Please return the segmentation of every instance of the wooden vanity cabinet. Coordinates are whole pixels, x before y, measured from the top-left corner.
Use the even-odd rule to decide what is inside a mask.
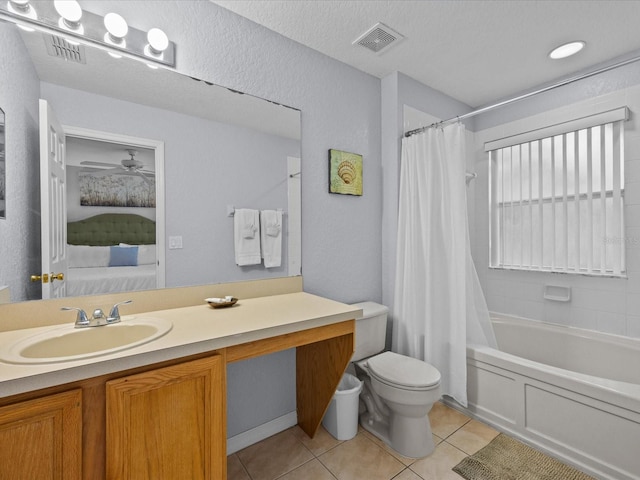
[[[121,480],[146,479],[163,480],[188,479],[217,480],[226,478],[226,366],[223,352],[208,353],[114,373],[0,399],[0,480]]]
[[[82,476],[82,389],[74,389],[63,393],[53,394],[0,407],[0,480],[81,480]]]
[[[116,372],[0,399],[0,480],[178,480],[222,480],[226,478],[226,364],[296,347],[296,394],[298,422],[303,431],[313,437],[353,353],[355,320],[341,322],[273,336],[191,356]]]
[[[108,480],[166,479],[214,480],[226,478],[226,450],[224,373],[226,369],[221,355],[209,357],[124,377],[106,382],[106,468]]]

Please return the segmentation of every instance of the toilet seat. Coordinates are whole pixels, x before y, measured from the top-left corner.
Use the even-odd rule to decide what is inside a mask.
[[[431,365],[423,361],[392,352],[384,352],[380,354],[370,358],[366,362],[368,366],[369,374],[377,380],[392,387],[414,391],[431,390],[439,385],[441,376],[439,371]]]

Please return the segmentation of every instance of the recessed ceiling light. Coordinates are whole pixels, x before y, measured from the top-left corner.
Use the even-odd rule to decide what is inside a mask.
[[[560,59],[568,57],[573,55],[577,53],[582,50],[585,46],[587,42],[581,41],[573,41],[559,46],[554,49],[548,54],[551,59]]]

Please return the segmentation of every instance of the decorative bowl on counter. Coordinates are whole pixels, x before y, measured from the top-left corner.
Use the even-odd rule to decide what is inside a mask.
[[[237,298],[231,296],[221,297],[223,298],[211,297],[204,300],[213,308],[221,308],[230,307],[236,304],[238,300]]]

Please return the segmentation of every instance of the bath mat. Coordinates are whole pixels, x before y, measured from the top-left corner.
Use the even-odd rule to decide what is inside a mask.
[[[500,434],[486,446],[473,455],[467,457],[452,469],[467,480],[595,480],[594,478],[566,465],[555,459],[503,434]]]

